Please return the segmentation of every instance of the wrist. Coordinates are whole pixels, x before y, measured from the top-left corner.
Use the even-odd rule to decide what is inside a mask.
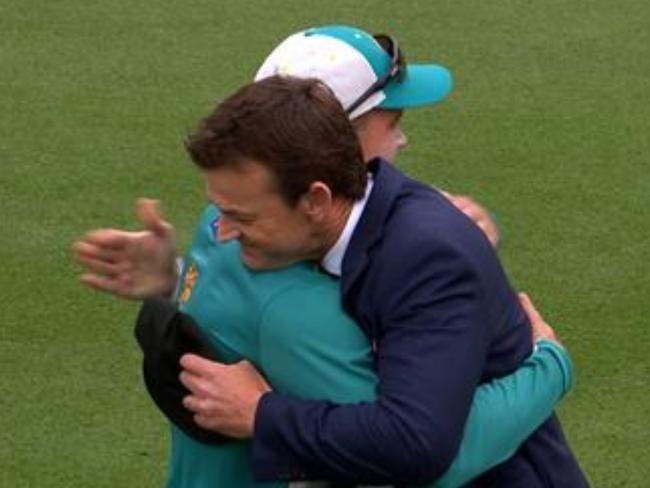
[[[182,274],[184,263],[183,257],[173,257],[168,269],[167,278],[159,296],[172,300],[178,295],[180,285],[181,285],[180,281]]]

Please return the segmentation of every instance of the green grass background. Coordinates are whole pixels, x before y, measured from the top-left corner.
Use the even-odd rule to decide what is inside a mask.
[[[411,60],[438,60],[454,70],[457,86],[451,99],[435,109],[414,110],[403,119],[412,146],[398,160],[407,172],[452,190],[473,195],[496,212],[505,236],[501,253],[513,281],[532,296],[573,353],[578,370],[577,388],[559,409],[571,444],[596,487],[644,487],[650,477],[649,332],[649,197],[650,83],[650,3],[645,0],[549,0],[339,1],[187,1],[5,0],[0,5],[0,287],[3,296],[0,306],[0,487],[156,487],[164,482],[168,440],[164,422],[146,396],[140,380],[138,351],[131,334],[136,305],[81,290],[68,247],[86,229],[101,226],[137,226],[131,212],[136,196],[160,197],[185,246],[203,200],[201,184],[182,150],[182,139],[212,104],[248,80],[271,47],[289,33],[313,24],[350,23],[395,34]]]

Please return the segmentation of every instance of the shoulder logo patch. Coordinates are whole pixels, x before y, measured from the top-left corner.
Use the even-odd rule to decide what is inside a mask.
[[[181,292],[179,298],[180,304],[185,304],[190,298],[194,287],[199,276],[198,270],[195,264],[193,262],[186,271]]]

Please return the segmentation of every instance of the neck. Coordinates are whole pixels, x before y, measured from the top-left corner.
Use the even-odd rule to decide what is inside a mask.
[[[336,201],[332,207],[330,214],[326,223],[320,227],[317,238],[319,244],[315,253],[314,259],[320,261],[336,243],[344,229],[349,217],[355,202],[341,199]]]

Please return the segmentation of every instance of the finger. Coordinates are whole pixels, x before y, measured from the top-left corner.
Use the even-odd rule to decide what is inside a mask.
[[[101,247],[85,242],[79,241],[73,245],[74,256],[77,261],[89,270],[101,274],[115,274],[126,271],[131,270],[131,263],[124,258],[124,253],[107,248]]]
[[[195,375],[204,376],[215,374],[218,374],[225,366],[221,363],[220,363],[206,359],[194,354],[184,354],[180,360],[180,364],[183,369]]]
[[[469,204],[467,205],[458,207],[463,213],[471,219],[478,225],[482,224],[485,220],[485,216],[481,209],[474,205]]]
[[[192,395],[186,395],[182,400],[183,405],[186,409],[191,411],[195,413],[200,410],[199,405],[198,398]]]
[[[523,308],[531,322],[545,322],[541,315],[534,306],[529,296],[525,293],[519,293],[519,298]]]
[[[474,220],[481,216],[481,208],[472,200],[467,197],[453,197],[449,200],[456,208]]]
[[[146,229],[161,237],[165,236],[168,233],[170,226],[161,216],[159,208],[159,201],[157,200],[145,198],[140,198],[137,202],[137,214]]]
[[[520,293],[519,296],[520,301],[530,321],[533,336],[533,340],[543,338],[560,343],[560,342],[554,330],[544,319],[534,306],[529,296],[524,293]]]
[[[93,256],[97,254],[97,247],[83,240],[80,240],[73,243],[72,248],[73,254],[74,252],[75,257],[81,256],[85,256],[89,257]]]
[[[99,229],[88,233],[78,242],[84,242],[104,250],[122,251],[127,248],[136,239],[143,234],[140,232],[134,232],[115,229]]]
[[[107,276],[116,276],[128,271],[129,267],[124,264],[126,263],[116,263],[109,261],[100,259],[96,259],[83,256],[77,256],[78,263],[82,265],[87,272]]]
[[[541,322],[531,322],[531,327],[534,341],[538,339],[542,338],[559,342],[555,333],[553,329],[549,325],[544,322],[540,321]]]
[[[202,413],[197,413],[193,419],[196,424],[203,428],[212,430],[216,430],[220,425],[219,421],[217,416],[201,414]]]
[[[73,244],[73,251],[77,259],[83,258],[99,260],[107,262],[115,262],[119,260],[123,254],[120,250],[115,250],[114,248],[93,244],[87,241],[78,241]]]
[[[215,389],[214,387],[214,383],[201,376],[190,373],[186,371],[182,371],[179,376],[179,380],[191,393],[202,398],[212,396]]]
[[[195,395],[191,394],[184,397],[182,401],[184,407],[189,410],[193,412],[201,415],[206,416],[212,413],[213,406],[213,402],[208,399]]]
[[[468,197],[463,197],[463,199],[457,203],[458,208],[462,210],[466,214],[476,221],[483,220],[489,220],[489,215],[485,208],[480,205],[475,201]]]
[[[462,209],[468,209],[475,208],[476,206],[474,202],[471,198],[464,196],[455,196],[453,197],[452,198],[452,202],[458,207]]]
[[[85,273],[80,277],[80,281],[85,285],[96,290],[110,292],[122,296],[128,296],[131,286],[129,282],[121,277],[110,277],[92,274],[93,273]]]

